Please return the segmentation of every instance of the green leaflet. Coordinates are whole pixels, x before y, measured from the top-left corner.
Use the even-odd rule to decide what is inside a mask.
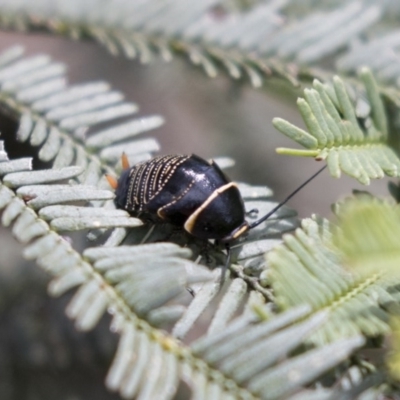
[[[362,196],[344,202],[338,209],[339,221],[339,226],[333,237],[333,241],[343,254],[343,264],[351,271],[358,275],[387,274],[396,280],[399,275],[400,257],[400,244],[398,240],[400,233],[400,206],[379,200],[370,196]]]
[[[388,350],[386,361],[389,371],[391,375],[396,381],[400,381],[400,321],[398,316],[393,316],[390,321],[392,330],[392,334],[389,351]]]
[[[400,274],[400,244],[398,239],[400,232],[400,206],[368,196],[359,196],[354,199],[344,201],[339,208],[339,226],[333,236],[333,240],[342,253],[344,265],[355,275],[361,276],[365,279],[374,275],[387,276],[393,288],[399,282]],[[391,336],[386,354],[386,363],[391,377],[398,381],[400,377],[400,338],[399,331],[400,325],[397,307],[388,308],[394,313],[390,317]],[[386,302],[390,303],[391,298],[387,296]]]
[[[376,83],[370,71],[365,68],[360,72],[360,77],[364,84],[370,108],[370,115],[359,118],[356,111],[356,103],[351,100],[348,89],[339,77],[334,77],[332,86],[324,85],[317,80],[314,81],[312,89],[304,89],[305,98],[298,99],[298,107],[309,132],[298,128],[284,120],[276,117],[273,121],[274,126],[284,134],[303,146],[306,150],[278,148],[277,152],[282,154],[312,157],[318,160],[326,160],[331,175],[338,178],[343,172],[353,177],[363,184],[368,185],[371,179],[381,178],[385,175],[396,177],[400,175],[400,161],[396,152],[391,146],[389,142],[388,124],[383,103]],[[334,91],[334,97],[332,93],[332,87]]]
[[[267,261],[271,267],[270,276],[270,281],[275,293],[277,303],[282,311],[301,304],[308,304],[314,312],[325,309],[330,310],[328,321],[310,338],[314,343],[327,343],[343,337],[348,337],[358,333],[373,337],[391,331],[388,323],[389,315],[387,310],[383,307],[385,303],[400,300],[400,291],[396,286],[400,280],[386,275],[376,270],[367,269],[353,274],[347,269],[349,260],[346,256],[346,248],[352,248],[356,255],[359,249],[345,239],[343,247],[337,245],[337,239],[332,237],[333,227],[323,219],[315,218],[302,220],[302,229],[298,228],[293,235],[285,235],[283,244],[267,254]],[[369,233],[365,225],[352,222],[351,226],[360,233],[359,242],[372,251],[377,245],[374,240],[364,240]],[[391,253],[385,253],[391,262]],[[397,237],[391,232],[393,238],[391,244]],[[387,259],[383,258],[379,265]],[[379,256],[386,255],[381,252]],[[382,240],[386,239],[385,235]]]

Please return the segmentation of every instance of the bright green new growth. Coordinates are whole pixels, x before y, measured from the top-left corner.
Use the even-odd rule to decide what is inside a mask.
[[[400,377],[400,328],[397,305],[399,297],[396,292],[395,299],[391,298],[399,284],[400,276],[400,243],[398,239],[400,235],[400,209],[397,205],[368,196],[346,201],[339,207],[339,225],[333,236],[333,240],[343,255],[343,263],[354,276],[364,276],[367,280],[369,276],[377,275],[390,282],[391,296],[384,295],[383,299],[387,309],[393,312],[389,317],[389,323],[391,335],[389,342],[389,350],[386,356],[386,363],[391,377],[398,381]]]
[[[302,229],[297,229],[294,235],[284,235],[284,243],[267,254],[267,260],[271,268],[270,279],[276,298],[276,302],[282,311],[300,304],[308,304],[315,313],[321,310],[330,310],[329,317],[325,324],[312,336],[311,340],[316,343],[326,343],[342,337],[348,337],[358,333],[373,337],[389,332],[390,328],[388,324],[388,310],[384,307],[385,303],[393,301],[397,302],[400,298],[400,291],[398,286],[400,278],[391,278],[377,270],[367,270],[357,271],[353,275],[347,267],[348,261],[344,254],[344,249],[336,245],[337,240],[332,236],[336,229],[328,221],[320,218],[302,220]],[[360,242],[368,233],[361,236],[362,231],[366,229],[365,225],[350,224],[360,230]],[[383,264],[387,258],[391,259],[391,254],[381,252]],[[369,240],[364,246],[372,245]],[[358,249],[354,248],[356,254]]]
[[[400,274],[400,243],[398,239],[400,236],[400,210],[399,206],[370,197],[361,198],[361,199],[345,201],[340,207],[339,216],[339,229],[335,232],[333,241],[343,254],[343,263],[349,270],[358,275],[375,273],[382,275],[390,275],[393,280],[397,280]]]
[[[390,338],[390,348],[387,354],[386,361],[390,374],[396,381],[400,381],[400,319],[398,315],[391,317],[390,323],[391,325],[392,334]]]
[[[339,178],[342,171],[358,180],[362,184],[368,185],[371,179],[381,178],[385,175],[396,177],[400,176],[400,162],[396,153],[389,142],[388,124],[382,99],[375,81],[369,69],[365,68],[360,72],[360,77],[364,84],[368,104],[362,104],[371,111],[366,115],[358,116],[357,106],[364,101],[362,93],[353,88],[356,92],[355,98],[351,98],[344,82],[337,76],[333,78],[332,84],[328,83],[323,84],[314,79],[313,88],[304,90],[305,98],[299,98],[297,104],[308,131],[299,128],[280,118],[275,118],[272,123],[281,132],[307,149],[305,150],[278,148],[277,152],[282,154],[313,157],[317,160],[326,160],[330,172],[333,177]]]

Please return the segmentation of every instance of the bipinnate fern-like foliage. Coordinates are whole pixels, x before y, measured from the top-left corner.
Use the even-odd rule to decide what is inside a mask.
[[[182,313],[183,305],[171,304],[171,300],[183,294],[187,285],[210,279],[210,273],[203,268],[185,259],[191,252],[170,243],[164,243],[129,246],[89,248],[81,255],[72,248],[71,244],[58,234],[56,230],[69,231],[75,215],[83,216],[84,221],[92,221],[78,226],[71,226],[73,230],[95,227],[137,226],[140,222],[117,210],[108,210],[86,207],[52,205],[57,198],[59,202],[104,200],[110,197],[111,192],[84,185],[70,185],[72,196],[68,196],[67,186],[50,183],[77,176],[83,171],[78,167],[67,167],[60,169],[30,171],[30,160],[8,161],[4,152],[0,165],[3,177],[0,189],[0,206],[3,226],[12,226],[13,235],[23,243],[29,243],[24,252],[25,258],[32,259],[54,277],[49,286],[49,293],[57,297],[73,287],[80,287],[67,307],[67,315],[75,321],[77,329],[84,330],[92,329],[107,309],[113,316],[112,330],[121,334],[120,344],[113,364],[107,378],[107,386],[112,390],[118,390],[125,399],[136,396],[169,398],[174,395],[180,379],[186,380],[197,395],[214,398],[256,398],[275,399],[292,393],[341,361],[363,343],[363,338],[359,336],[337,342],[289,360],[275,368],[271,368],[281,357],[300,345],[304,338],[323,322],[327,315],[321,314],[294,326],[284,328],[309,312],[307,307],[294,310],[266,322],[260,299],[253,293],[242,315],[229,324],[227,320],[231,314],[222,303],[208,335],[188,347],[154,326],[175,321]],[[233,281],[226,297],[233,286],[244,287],[239,278]],[[238,346],[248,348],[247,353],[237,353]],[[269,354],[256,361],[258,352]],[[306,372],[302,367],[305,362],[310,366]],[[327,357],[322,368],[320,359]],[[44,219],[52,219],[50,227]],[[259,308],[258,317],[252,308]],[[212,282],[215,288],[219,282]]]
[[[315,312],[330,310],[330,319],[310,337],[310,341],[325,342],[341,336],[353,335],[357,331],[373,337],[383,333],[391,333],[387,358],[387,368],[392,378],[387,378],[388,383],[392,379],[399,380],[398,322],[400,245],[397,239],[400,227],[399,206],[389,201],[375,198],[368,194],[360,193],[357,196],[338,203],[335,208],[338,218],[337,226],[316,216],[313,220],[302,220],[303,229],[297,229],[295,235],[287,235],[284,239],[284,245],[279,246],[268,254],[268,260],[271,266],[270,277],[278,305],[284,309],[290,308],[292,304],[309,304]],[[386,370],[381,370],[376,377],[381,382]]]
[[[333,236],[334,243],[341,251],[344,265],[357,276],[370,276],[374,275],[384,277],[395,287],[399,278],[400,246],[397,238],[400,228],[400,210],[398,204],[364,195],[360,195],[355,198],[345,200],[338,206],[339,224]],[[387,368],[392,378],[398,381],[400,372],[399,361],[399,328],[398,303],[388,297],[386,301],[387,307],[392,313],[388,322],[391,328],[391,334],[389,342],[389,350],[386,357]]]
[[[365,94],[358,93],[352,100],[345,84],[339,77],[334,77],[333,82],[323,84],[316,79],[313,84],[313,88],[304,90],[305,98],[299,98],[297,104],[309,132],[307,132],[279,118],[275,118],[273,122],[277,129],[306,148],[302,150],[279,148],[278,153],[285,154],[313,157],[319,160],[326,160],[331,176],[340,177],[342,171],[364,184],[369,184],[371,179],[381,178],[386,174],[393,177],[398,177],[400,173],[400,162],[388,131],[388,124],[384,106],[376,83],[370,71],[364,67],[360,74],[365,86]],[[362,114],[357,109],[362,107],[367,111]]]
[[[113,195],[103,177],[104,172],[116,174],[120,167],[118,159],[123,147],[133,162],[148,159],[157,146],[153,139],[136,140],[136,135],[161,124],[158,116],[121,121],[120,117],[129,117],[138,107],[123,101],[122,95],[112,92],[104,82],[67,88],[63,74],[64,68],[53,64],[47,56],[20,59],[21,48],[13,48],[0,55],[0,103],[5,111],[22,118],[15,138],[38,148],[38,158],[53,164],[51,169],[32,171],[31,158],[8,160],[4,144],[0,141],[0,205],[2,225],[9,227],[16,239],[25,244],[24,257],[33,260],[53,277],[49,285],[50,295],[59,296],[72,288],[78,288],[67,308],[67,315],[74,320],[77,329],[85,331],[93,328],[106,311],[113,315],[111,329],[121,335],[119,348],[106,380],[107,386],[127,398],[172,398],[181,380],[186,381],[195,395],[207,398],[259,398],[272,399],[291,395],[345,359],[365,341],[359,334],[280,362],[283,357],[302,345],[303,341],[327,318],[325,312],[304,320],[309,308],[300,307],[273,319],[263,304],[272,293],[256,279],[264,266],[261,254],[278,243],[280,234],[296,226],[295,213],[283,208],[265,224],[252,232],[246,240],[236,246],[235,265],[231,266],[237,277],[228,278],[220,294],[220,268],[213,271],[191,260],[193,251],[202,255],[198,245],[181,234],[180,239],[187,246],[181,247],[168,241],[169,227],[158,226],[151,234],[143,222],[113,207]],[[276,205],[265,198],[271,194],[266,189],[239,184],[247,209],[257,208],[263,213]],[[219,297],[219,305],[204,335],[192,343],[183,344],[179,339],[184,338],[210,303]],[[88,231],[103,245],[87,248],[80,254],[66,238],[70,231]],[[209,255],[217,261],[224,257],[219,250],[210,248]],[[103,121],[113,122],[114,128],[100,128]],[[158,328],[172,326],[171,334]],[[195,297],[191,299],[186,287],[191,287]],[[248,353],[238,353],[237,348],[246,348]],[[310,367],[306,371],[301,367],[306,361]],[[269,357],[258,357],[261,352]]]
[[[334,227],[326,219],[316,218],[302,220],[302,228],[297,229],[294,235],[288,235],[284,237],[284,243],[266,255],[271,268],[270,279],[279,307],[284,310],[299,304],[309,304],[315,312],[326,309],[330,310],[330,316],[327,322],[312,336],[311,340],[318,343],[326,343],[341,337],[351,336],[358,332],[373,337],[389,332],[389,314],[386,306],[390,303],[397,303],[399,299],[398,280],[377,271],[361,271],[357,274],[351,274],[347,268],[347,263],[340,248],[336,247],[332,238]]]
[[[158,54],[168,61],[175,55],[184,55],[193,63],[201,66],[209,76],[214,77],[222,70],[234,79],[247,79],[256,87],[261,86],[264,80],[275,75],[296,85],[299,80],[299,68],[294,66],[314,64],[348,46],[349,42],[363,34],[366,30],[380,23],[389,14],[390,2],[373,3],[357,0],[333,6],[324,1],[312,5],[314,14],[300,16],[295,0],[259,2],[245,10],[231,9],[225,1],[205,0],[190,5],[184,0],[165,2],[136,0],[132,1],[120,0],[105,4],[97,0],[68,2],[43,0],[39,2],[2,0],[0,4],[1,18],[0,23],[3,27],[25,30],[35,28],[44,29],[75,38],[89,37],[107,48],[114,55],[120,55],[130,58],[138,57],[143,62],[148,62]]]
[[[173,398],[180,381],[188,382],[195,398],[352,399],[365,391],[366,398],[379,398],[383,390],[374,387],[387,380],[386,372],[364,362],[363,356],[349,358],[366,341],[397,330],[389,322],[393,308],[399,301],[397,266],[398,208],[376,201],[336,206],[340,227],[316,216],[304,220],[293,235],[280,236],[298,226],[295,212],[284,207],[232,247],[234,254],[225,285],[220,292],[220,267],[225,261],[225,253],[213,245],[205,251],[202,244],[164,225],[153,228],[115,208],[104,172],[117,176],[121,168],[119,157],[124,150],[133,164],[148,159],[160,148],[154,139],[136,139],[137,135],[162,125],[161,116],[131,118],[138,108],[102,82],[67,87],[64,66],[43,55],[23,60],[21,47],[14,47],[0,55],[0,109],[20,121],[16,139],[38,149],[38,158],[52,169],[32,171],[30,158],[7,160],[7,142],[0,142],[0,206],[2,222],[26,248],[24,254],[53,276],[48,290],[56,297],[73,288],[77,289],[66,311],[79,330],[91,330],[106,311],[113,315],[111,330],[121,335],[118,350],[106,380],[107,387],[127,398]],[[282,149],[282,153],[310,156],[327,162],[331,175],[339,177],[342,171],[364,184],[386,175],[398,178],[400,169],[396,114],[400,103],[397,87],[400,74],[397,52],[398,32],[389,32],[376,40],[376,32],[388,32],[385,23],[397,9],[390,0],[379,3],[368,1],[333,2],[306,2],[321,9],[308,16],[294,0],[262,2],[244,11],[232,11],[219,1],[209,0],[189,4],[183,0],[165,2],[117,0],[108,4],[94,0],[85,2],[0,0],[0,26],[25,30],[39,28],[76,38],[92,38],[114,53],[148,62],[158,53],[168,60],[181,53],[214,77],[222,70],[235,79],[248,79],[257,88],[269,77],[280,77],[294,85],[314,80],[298,104],[308,132],[280,119],[275,120],[276,127],[307,150]],[[258,208],[260,216],[274,207],[269,189],[238,184],[248,210]],[[328,56],[341,71],[352,75],[364,64],[377,73],[377,84],[369,69],[362,69],[357,79],[332,77],[331,71],[312,69]],[[98,244],[77,252],[67,237],[71,231],[81,231]],[[389,362],[393,377],[398,376],[396,347]],[[206,327],[195,341],[188,339],[198,323]],[[346,359],[345,370],[337,368],[321,381],[317,378]],[[201,316],[214,302],[218,305],[208,322]],[[395,83],[393,88],[380,87],[380,83]],[[216,160],[228,166],[230,160]]]
[[[321,64],[329,57],[333,57],[334,67],[351,75],[364,65],[370,66],[385,84],[399,81],[400,71],[397,53],[398,33],[389,21],[400,13],[395,0],[373,2],[369,0],[302,2],[301,8],[298,1],[292,0],[261,2],[256,1],[246,8],[232,7],[233,2],[213,0],[203,0],[190,5],[184,0],[161,2],[154,0],[118,0],[106,4],[97,0],[65,2],[61,0],[54,1],[2,0],[0,4],[0,24],[3,28],[24,30],[43,29],[76,39],[89,38],[101,44],[112,54],[130,58],[138,58],[146,64],[160,54],[167,61],[178,55],[183,55],[196,65],[200,65],[210,77],[214,77],[222,70],[234,79],[249,80],[253,86],[258,87],[271,77],[279,77],[296,86],[305,78],[319,73],[308,67]]]
[[[389,275],[394,280],[397,278],[400,253],[400,247],[396,237],[400,229],[400,210],[397,204],[369,196],[358,195],[356,200],[348,200],[344,201],[338,205],[339,224],[340,229],[335,233],[333,239],[337,246],[340,248],[344,258],[344,263],[350,270],[360,274],[366,273],[367,274],[373,273],[385,275]]]
[[[124,150],[132,163],[148,160],[159,147],[158,143],[152,138],[133,140],[138,134],[159,126],[162,122],[162,117],[154,116],[123,120],[137,111],[137,106],[123,101],[123,96],[110,90],[109,86],[103,82],[86,84],[68,88],[64,76],[48,77],[45,71],[55,68],[48,56],[39,56],[21,60],[22,50],[18,46],[4,52],[1,56],[2,68],[0,72],[0,80],[6,88],[0,94],[0,102],[5,110],[13,115],[22,116],[16,137],[19,142],[27,142],[38,149],[38,158],[46,162],[52,161],[54,169],[72,165],[81,167],[84,172],[77,177],[78,182],[88,185],[95,185],[104,189],[110,189],[104,177],[105,172],[117,175],[121,168],[120,157]],[[254,230],[245,243],[238,247],[236,258],[246,265],[251,262],[255,263],[257,256],[260,266],[263,252],[274,245],[274,241],[280,233],[290,230],[297,224],[296,213],[287,208],[282,208],[266,223],[258,229]],[[260,214],[265,213],[277,204],[264,200],[272,194],[267,188],[238,184],[248,210],[257,208]],[[110,243],[117,244],[124,239],[126,232],[122,228],[110,237]],[[75,214],[72,225],[79,226],[84,223],[81,215]],[[101,128],[100,123],[116,121],[113,127]],[[35,192],[36,198],[30,206],[40,205],[41,197]],[[25,191],[24,196],[33,195],[28,187]],[[47,199],[45,188],[41,194]],[[109,200],[107,207],[113,205]],[[258,216],[254,215],[249,219],[254,219]],[[220,163],[228,163],[226,159]],[[56,204],[61,199],[55,199]],[[101,224],[96,228],[102,228]]]

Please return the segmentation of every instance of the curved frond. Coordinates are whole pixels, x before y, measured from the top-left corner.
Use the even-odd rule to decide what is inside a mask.
[[[372,2],[359,0],[306,2],[299,7],[298,2],[291,0],[264,2],[253,2],[247,7],[230,7],[228,2],[205,0],[189,6],[185,0],[178,0],[162,3],[155,0],[145,1],[137,0],[133,1],[119,0],[105,4],[98,0],[65,2],[45,0],[39,2],[0,0],[0,24],[2,28],[19,30],[42,29],[77,39],[90,38],[105,47],[112,54],[130,58],[138,58],[146,64],[159,55],[167,61],[178,55],[189,59],[193,64],[201,66],[208,75],[214,77],[222,70],[232,78],[250,81],[253,86],[258,87],[272,77],[279,77],[297,87],[300,81],[308,81],[309,77],[330,76],[331,72],[316,71],[308,66],[318,65],[326,68],[326,60],[335,62],[339,69],[352,73],[365,65],[376,71],[384,83],[398,80],[400,72],[397,51],[398,34],[390,21],[400,13],[395,1]],[[399,93],[395,89],[394,94],[398,101]]]
[[[92,83],[67,87],[62,66],[52,62],[46,55],[22,59],[22,48],[14,47],[0,55],[0,81],[2,89],[0,93],[0,104],[9,112],[21,119],[16,139],[39,148],[38,156],[42,161],[49,162],[57,169],[70,166],[80,167],[84,172],[77,175],[77,181],[85,185],[109,189],[104,173],[117,174],[121,167],[119,159],[124,150],[132,163],[149,159],[160,147],[154,139],[135,139],[138,134],[160,126],[164,119],[154,116],[124,120],[137,110],[137,105],[124,102],[122,94],[113,92],[105,82]],[[29,203],[30,207],[40,210],[53,229],[64,232],[92,228],[91,236],[95,237],[105,229],[118,226],[118,230],[110,236],[108,244],[118,245],[125,239],[126,229],[138,224],[132,220],[116,219],[117,213],[113,212],[99,216],[96,211],[80,210],[66,207],[54,217],[41,210],[44,206],[59,205],[68,202],[89,199],[93,205],[104,205],[108,208],[113,208],[110,195],[104,197],[99,193],[96,198],[91,197],[90,188],[81,187],[57,186],[57,192],[50,190],[45,184],[41,186],[40,174],[34,173],[36,181],[29,181],[28,173],[24,181],[14,181],[22,178],[19,174],[5,176],[5,183],[11,186],[25,186],[17,190],[20,196],[34,199]],[[247,278],[246,270],[253,276],[260,272],[263,264],[263,253],[274,245],[281,234],[297,226],[296,212],[283,207],[261,226],[251,232],[244,244],[237,244],[234,260],[243,265],[241,276],[257,290],[262,290],[256,279]],[[257,209],[263,215],[277,204],[267,200],[271,193],[267,188],[257,188],[244,184],[238,184],[248,210]],[[168,233],[162,233],[156,228],[148,241],[162,240],[168,237]],[[146,234],[142,228],[134,242],[140,242]],[[227,159],[220,159],[221,167],[228,166],[232,163]],[[218,250],[214,262],[221,266],[221,254]],[[114,126],[102,128],[104,122],[113,122]],[[10,164],[3,164],[4,173],[9,172]],[[195,246],[195,253],[201,252],[201,246]],[[55,180],[68,179],[69,175],[61,176]],[[45,174],[47,182],[51,180],[49,172]],[[250,215],[249,219],[255,219],[257,215]],[[96,214],[96,221],[91,220]]]
[[[175,54],[186,56],[193,64],[200,65],[210,77],[215,77],[221,69],[227,71],[230,76],[236,79],[244,77],[250,80],[254,86],[260,86],[264,78],[273,74],[281,76],[293,83],[297,83],[294,74],[274,60],[268,62],[248,54],[229,50],[232,46],[241,43],[242,48],[250,50],[257,46],[259,35],[268,35],[274,33],[282,24],[278,5],[261,5],[245,14],[236,13],[232,14],[220,6],[219,2],[214,0],[203,1],[189,7],[185,1],[177,1],[162,3],[155,1],[140,1],[128,2],[121,0],[106,5],[95,0],[87,2],[75,2],[66,7],[64,2],[33,4],[29,2],[16,4],[6,0],[0,3],[1,18],[0,25],[9,28],[28,29],[32,27],[43,28],[75,38],[88,37],[105,46],[110,53],[131,58],[139,57],[142,63],[149,63],[158,53],[167,61],[172,59]],[[246,34],[245,30],[237,28],[242,24],[247,27],[256,23],[256,29]],[[222,19],[218,16],[222,10]]]
[[[398,206],[393,204],[376,199],[371,196],[359,196],[355,199],[346,200],[338,209],[339,223],[339,228],[333,238],[334,242],[343,254],[343,262],[346,267],[358,274],[369,274],[373,273],[382,274],[389,274],[396,279],[398,275],[398,266],[400,263],[400,245],[397,238],[400,233],[400,210]]]
[[[392,145],[391,138],[388,131],[388,124],[383,103],[376,83],[369,69],[362,69],[361,76],[365,86],[366,100],[363,93],[355,97],[350,95],[349,90],[339,77],[335,77],[332,84],[323,84],[316,80],[313,84],[313,89],[304,89],[305,98],[298,99],[298,106],[309,132],[301,129],[280,118],[275,118],[273,122],[275,127],[284,134],[302,145],[306,150],[278,148],[277,153],[313,157],[318,160],[326,160],[332,176],[339,178],[342,171],[358,180],[361,184],[369,184],[371,179],[383,178],[384,174],[395,177],[400,176],[400,162],[396,149]]]
[[[2,223],[7,226],[12,225],[12,232],[19,241],[29,243],[24,252],[26,258],[36,260],[37,264],[54,276],[48,288],[51,295],[58,296],[73,288],[79,288],[67,307],[67,315],[74,320],[77,328],[85,331],[93,328],[107,309],[113,316],[112,330],[121,334],[119,347],[106,381],[108,388],[118,391],[126,398],[137,396],[160,396],[171,399],[181,379],[187,380],[196,395],[210,393],[216,399],[229,395],[235,398],[256,398],[275,399],[294,392],[343,360],[364,342],[360,336],[345,340],[309,352],[286,361],[276,368],[270,368],[284,355],[301,344],[304,338],[323,322],[326,316],[322,314],[290,327],[309,310],[303,307],[265,322],[251,310],[261,301],[254,296],[242,316],[227,325],[227,321],[232,315],[232,306],[222,303],[207,336],[187,347],[166,333],[152,326],[176,321],[185,309],[179,302],[174,304],[173,300],[185,293],[188,285],[209,279],[210,273],[204,268],[186,259],[192,253],[187,249],[167,243],[112,247],[89,248],[81,255],[72,248],[71,244],[56,233],[40,216],[57,221],[61,219],[68,227],[68,220],[75,215],[89,213],[96,222],[96,212],[87,207],[61,206],[48,205],[43,199],[39,206],[39,216],[29,206],[44,188],[49,199],[55,192],[62,199],[60,185],[29,185],[39,181],[43,184],[47,175],[50,181],[60,178],[76,176],[83,171],[76,169],[73,174],[68,169],[33,171],[19,171],[15,169],[2,180],[12,185],[24,181],[29,186],[20,186],[17,191],[27,204],[3,183],[0,187],[0,207],[3,211]],[[109,196],[110,192],[92,187],[90,196],[88,191],[77,199],[88,201]],[[244,358],[236,349],[246,343],[249,350]],[[260,352],[269,354],[254,363],[254,357]],[[296,378],[290,386],[286,384],[295,370]],[[310,366],[306,372],[301,367],[305,361]],[[237,282],[243,289],[243,284],[238,278],[231,286]],[[29,188],[36,188],[37,192],[29,192]],[[321,366],[321,357],[327,360]],[[84,184],[71,187],[84,188]],[[260,308],[258,315],[264,314]],[[65,225],[60,222],[61,230]]]
[[[397,290],[399,277],[400,253],[400,247],[397,239],[400,232],[400,211],[398,205],[369,196],[360,195],[355,198],[346,199],[337,209],[339,220],[338,228],[333,232],[333,241],[342,254],[343,264],[353,275],[368,278],[374,275],[379,276],[391,283],[390,291],[397,301],[387,296],[385,302],[390,313],[388,320],[390,327],[389,347],[386,351],[386,362],[389,373],[394,380],[399,381],[399,333],[398,300]],[[388,379],[385,375],[388,371],[384,371],[376,377],[378,384]]]
[[[72,248],[71,244],[60,236],[33,211],[29,204],[37,200],[37,192],[30,192],[28,198],[25,191],[17,193],[28,201],[28,206],[3,183],[0,188],[0,207],[3,211],[2,216],[2,223],[7,226],[11,225],[14,236],[23,243],[30,243],[23,252],[26,258],[36,260],[37,264],[54,276],[49,286],[49,293],[57,297],[73,287],[80,287],[66,309],[68,316],[75,320],[76,327],[81,330],[92,329],[106,310],[114,315],[113,329],[117,331],[126,329],[141,336],[147,364],[149,354],[164,356],[157,361],[161,364],[173,362],[163,349],[168,346],[165,335],[147,323],[143,316],[151,319],[151,315],[163,313],[162,323],[171,318],[171,312],[174,308],[173,304],[164,306],[177,296],[186,292],[186,286],[192,282],[201,281],[209,278],[207,270],[185,259],[191,254],[189,250],[167,243],[145,245],[145,248],[136,247],[103,248],[86,251],[87,257],[81,255]],[[78,207],[69,206],[48,206],[43,198],[41,205],[35,204],[47,217],[51,216],[55,217],[52,222],[65,218],[64,224],[60,223],[62,231],[69,225],[70,214],[79,212]],[[47,174],[51,182],[56,172],[61,176],[65,175],[62,170],[15,172],[9,175],[21,175],[28,184],[37,180],[35,175],[39,175],[42,181]],[[111,192],[91,187],[89,191],[73,199],[88,201],[113,196]],[[53,198],[52,194],[57,194],[59,199],[66,200],[59,185],[46,185],[47,198]],[[156,287],[158,281],[163,290],[154,291],[148,289]],[[126,215],[118,217],[126,220],[136,220]],[[73,185],[72,188],[86,188],[82,185]],[[23,186],[18,189],[33,188],[35,186]],[[140,257],[132,258],[132,250]],[[44,185],[35,185],[40,191]],[[83,171],[77,170],[75,176]],[[117,221],[112,227],[120,225]],[[187,279],[189,271],[192,278]],[[174,383],[177,377],[172,375]],[[171,378],[167,383],[171,386]],[[92,216],[91,221],[97,222]],[[127,256],[132,262],[127,262]],[[10,181],[6,175],[4,179]],[[87,212],[92,209],[86,207]],[[65,216],[57,218],[60,214]]]
[[[16,47],[2,54],[8,61],[0,70],[0,79],[9,89],[0,90],[0,102],[5,109],[21,119],[16,139],[39,147],[39,159],[53,163],[53,169],[32,171],[31,159],[8,160],[4,144],[0,143],[0,208],[2,212],[2,224],[10,227],[14,236],[27,246],[23,254],[54,276],[48,288],[51,295],[58,296],[73,288],[78,289],[67,308],[67,313],[79,330],[91,330],[106,311],[113,314],[112,330],[121,333],[121,348],[107,380],[108,386],[127,397],[165,393],[165,397],[172,396],[180,379],[188,380],[196,393],[207,391],[220,393],[220,398],[229,395],[252,398],[266,383],[275,379],[272,369],[260,366],[258,381],[249,381],[254,387],[244,386],[218,368],[209,365],[202,355],[196,354],[174,337],[184,337],[200,319],[204,310],[217,299],[219,306],[207,329],[207,335],[216,335],[228,329],[237,314],[251,315],[254,302],[261,304],[270,294],[259,282],[258,276],[264,268],[263,253],[279,243],[281,234],[297,226],[296,212],[284,207],[235,246],[234,263],[230,270],[237,275],[227,280],[221,297],[219,291],[220,268],[211,273],[208,269],[190,260],[192,253],[203,255],[198,244],[190,242],[186,248],[165,242],[170,234],[167,227],[158,226],[147,235],[148,227],[122,210],[115,210],[112,201],[114,196],[103,177],[104,171],[115,174],[121,167],[118,160],[123,146],[131,161],[146,159],[157,149],[156,142],[148,139],[136,140],[136,134],[161,124],[160,116],[119,122],[120,118],[133,113],[137,106],[124,102],[121,95],[115,95],[105,83],[82,85],[70,88],[56,84],[46,75],[38,81],[27,78],[53,64],[44,56],[20,61],[20,50]],[[257,208],[262,215],[277,205],[267,199],[272,194],[268,189],[239,184],[247,210]],[[80,254],[65,237],[69,231],[88,231],[104,245],[87,249]],[[333,354],[325,368],[332,368],[363,343],[359,337],[336,345],[344,351],[332,347],[317,349]],[[300,389],[301,385],[313,380],[323,371],[318,363],[314,370],[292,385],[288,393]],[[209,254],[217,266],[223,265],[224,256],[219,249],[211,248]],[[305,336],[319,321],[318,317],[307,322],[303,328]],[[283,365],[276,385],[279,394],[287,370]],[[143,381],[150,365],[158,367],[150,380]],[[115,128],[101,129],[101,122],[116,122]],[[303,335],[296,334],[292,346],[300,346]],[[172,325],[172,336],[160,329]],[[293,348],[288,345],[281,354],[286,354]],[[187,287],[196,295],[192,302]],[[137,358],[126,358],[126,354],[137,354]],[[230,161],[222,158],[221,164],[230,165]],[[25,82],[19,86],[9,82]],[[248,335],[246,329],[238,337]],[[254,213],[248,219],[258,218]],[[146,244],[139,244],[146,237]]]
[[[176,54],[186,55],[192,63],[200,65],[210,77],[215,77],[221,69],[235,79],[244,78],[257,87],[262,85],[263,80],[275,75],[297,84],[298,69],[286,64],[293,61],[298,64],[308,64],[317,62],[327,56],[347,47],[349,40],[358,36],[381,19],[386,10],[386,4],[367,5],[360,1],[355,1],[329,9],[321,9],[313,15],[299,17],[297,10],[291,11],[293,1],[284,1],[256,4],[242,12],[230,9],[217,0],[202,1],[189,7],[184,0],[161,3],[154,0],[145,2],[138,0],[129,2],[120,0],[106,5],[95,0],[71,3],[67,7],[63,1],[34,3],[26,1],[16,3],[9,0],[1,0],[0,5],[1,16],[0,23],[3,27],[23,29],[42,28],[75,38],[89,37],[107,48],[110,53],[131,58],[139,57],[143,63],[150,62],[156,53],[169,60]]]
[[[341,249],[335,246],[333,238],[333,227],[325,220],[316,217],[302,221],[302,229],[297,229],[294,235],[285,235],[283,244],[267,254],[267,260],[271,268],[269,275],[271,284],[274,290],[276,301],[282,311],[301,304],[308,304],[316,312],[320,310],[330,310],[329,319],[311,338],[314,343],[325,343],[343,337],[351,336],[357,333],[362,333],[367,336],[374,337],[389,332],[389,314],[386,308],[389,303],[398,302],[400,294],[398,283],[398,279],[377,271],[366,270],[352,275],[346,267],[347,263]],[[360,222],[357,229],[364,230],[364,224]],[[375,244],[369,239],[368,244],[374,249]]]
[[[323,323],[326,317],[324,313],[316,315],[312,318],[288,328],[282,329],[295,319],[308,312],[308,307],[299,307],[263,323],[253,325],[254,314],[248,314],[238,318],[229,325],[225,330],[209,335],[194,342],[192,346],[194,353],[202,355],[208,363],[229,375],[242,385],[244,385],[264,399],[270,399],[285,398],[306,383],[311,381],[317,370],[315,363],[317,359],[321,360],[325,351],[328,358],[323,368],[331,368],[327,365],[331,362],[336,363],[332,351],[336,351],[340,348],[346,353],[354,346],[358,346],[364,342],[356,337],[348,341],[336,342],[332,347],[326,346],[292,358],[269,370],[289,349],[294,349],[302,342],[304,337]],[[247,352],[237,352],[238,348],[247,348]],[[306,362],[309,368],[306,372],[303,367]],[[343,355],[338,355],[340,359]],[[293,375],[297,377],[292,379]]]
[[[111,90],[106,82],[97,82],[67,87],[63,64],[53,63],[48,56],[42,55],[21,59],[23,52],[21,48],[15,47],[3,52],[0,56],[0,88],[0,103],[4,109],[21,120],[16,139],[21,142],[28,142],[31,146],[39,148],[38,157],[45,162],[51,161],[54,168],[59,168],[74,165],[81,167],[85,172],[78,177],[79,182],[96,186],[99,182],[104,188],[108,187],[104,177],[104,171],[112,172],[114,166],[120,169],[118,162],[121,154],[120,145],[125,141],[124,148],[132,162],[151,158],[151,153],[159,149],[158,143],[152,139],[137,140],[130,143],[125,142],[135,139],[136,135],[158,127],[164,122],[160,116],[144,117],[122,121],[121,119],[128,117],[137,112],[137,105],[125,102],[122,94]],[[112,129],[103,129],[100,124],[113,121],[114,125]],[[108,145],[107,151],[102,149]]]

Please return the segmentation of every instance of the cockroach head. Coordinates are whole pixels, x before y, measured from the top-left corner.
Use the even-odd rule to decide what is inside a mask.
[[[129,181],[130,169],[125,169],[127,170],[122,171],[120,178],[118,180],[118,185],[115,191],[116,196],[114,200],[116,207],[122,209],[126,209],[127,199],[129,188]]]

